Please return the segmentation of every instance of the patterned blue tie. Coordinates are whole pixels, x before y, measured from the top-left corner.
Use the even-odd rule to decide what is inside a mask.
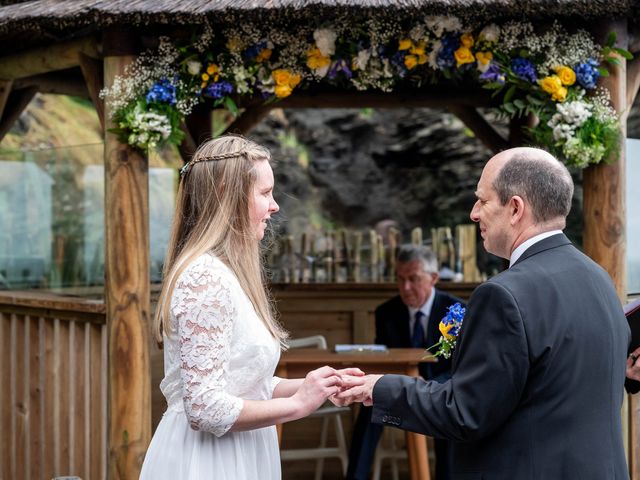
[[[423,311],[418,310],[415,314],[415,320],[411,340],[412,347],[417,348],[424,348],[424,328],[422,324],[422,319],[424,315]]]

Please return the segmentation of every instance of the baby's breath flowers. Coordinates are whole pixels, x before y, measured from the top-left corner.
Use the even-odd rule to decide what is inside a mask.
[[[425,16],[403,21],[396,16],[370,13],[363,18],[339,18],[313,25],[308,22],[292,25],[287,24],[239,22],[230,17],[214,30],[207,22],[190,43],[174,45],[166,38],[161,39],[156,50],[145,53],[102,94],[108,103],[115,129],[122,140],[141,149],[182,141],[180,123],[196,104],[205,102],[237,112],[236,101],[241,96],[256,96],[268,102],[282,99],[314,84],[323,83],[337,87],[389,92],[402,87],[420,88],[437,82],[461,89],[474,83],[491,90],[502,100],[501,112],[509,118],[534,113],[540,121],[529,132],[534,140],[563,158],[567,164],[582,167],[610,158],[617,147],[618,120],[608,100],[596,90],[598,78],[607,73],[604,66],[614,52],[627,57],[629,52],[613,48],[615,37],[602,46],[596,44],[589,33],[583,30],[569,31],[556,21],[539,32],[528,22],[480,25],[465,24],[455,16]]]

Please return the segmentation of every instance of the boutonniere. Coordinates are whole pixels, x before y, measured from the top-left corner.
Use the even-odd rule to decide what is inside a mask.
[[[456,345],[457,338],[460,332],[466,309],[458,302],[449,307],[446,315],[441,321],[439,325],[439,329],[442,335],[437,343],[426,349],[426,353],[435,356],[442,356],[447,359],[450,358],[453,351]],[[437,349],[435,352],[431,349]]]

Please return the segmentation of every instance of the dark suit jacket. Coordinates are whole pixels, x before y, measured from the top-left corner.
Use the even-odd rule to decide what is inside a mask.
[[[383,303],[375,310],[376,332],[375,343],[385,345],[390,348],[411,348],[411,339],[409,310],[398,295]],[[440,339],[439,325],[440,321],[446,315],[448,307],[458,302],[464,305],[463,300],[436,289],[427,327],[426,335],[425,348],[433,345]],[[425,363],[420,365],[420,373],[424,379],[436,379],[443,381],[448,378],[451,367],[451,359],[446,359],[439,357],[437,363]]]
[[[388,374],[375,383],[373,421],[453,440],[453,479],[516,480],[613,480],[629,478],[624,454],[620,413],[623,397],[626,354],[630,336],[629,328],[611,280],[604,270],[576,249],[565,236],[560,234],[545,239],[531,246],[513,266],[477,288],[471,297],[453,360],[451,380],[441,383]]]

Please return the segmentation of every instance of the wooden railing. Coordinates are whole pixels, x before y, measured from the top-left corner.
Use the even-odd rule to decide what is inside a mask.
[[[14,296],[3,293],[0,297],[0,365],[3,386],[0,392],[0,479],[49,479],[55,476],[76,475],[84,479],[101,479],[106,477],[106,379],[107,372],[106,349],[106,326],[104,320],[103,305],[79,299],[58,301],[47,295],[26,294]]]
[[[85,480],[102,480],[106,478],[107,444],[107,335],[104,301],[34,292],[0,292],[0,369],[2,381],[0,392],[0,480],[50,480],[53,476],[76,475]],[[282,321],[293,337],[321,334],[326,336],[330,346],[339,343],[369,343],[374,339],[374,311],[377,305],[396,294],[397,286],[387,283],[369,284],[288,284],[271,286]],[[158,387],[163,375],[163,355],[149,334],[152,392],[152,424],[155,428],[167,405]],[[285,434],[284,444],[304,444],[317,438],[320,434],[315,427],[309,430],[308,425],[303,428],[290,427]],[[441,284],[442,288],[463,298],[468,298],[475,284]]]

